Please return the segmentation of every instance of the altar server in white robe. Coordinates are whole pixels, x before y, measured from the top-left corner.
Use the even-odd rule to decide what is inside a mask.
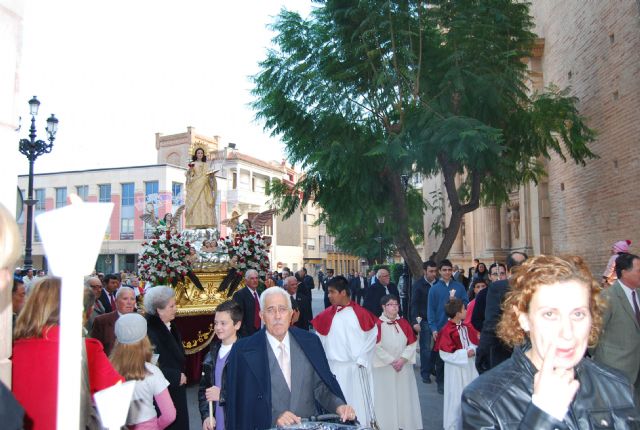
[[[338,276],[331,279],[327,284],[328,294],[331,305],[312,320],[312,324],[320,338],[328,359],[329,365],[341,388],[348,404],[354,407],[359,423],[368,425],[372,419],[373,401],[372,359],[377,337],[376,317],[358,304],[351,300],[349,282],[343,276]]]
[[[375,412],[379,429],[392,430],[418,430],[423,428],[418,392],[413,366],[416,360],[416,337],[410,324],[407,320],[399,316],[399,298],[394,295],[385,295],[381,300],[382,314],[377,322],[378,328],[378,335],[373,362],[374,395],[375,399]]]
[[[463,303],[460,299],[453,297],[445,305],[445,312],[449,319],[438,334],[435,347],[445,364],[444,398],[443,417],[443,429],[448,430],[462,429],[461,408],[461,397],[463,389],[478,376],[475,364],[475,352],[478,342],[477,333],[473,327],[465,323],[466,310]]]

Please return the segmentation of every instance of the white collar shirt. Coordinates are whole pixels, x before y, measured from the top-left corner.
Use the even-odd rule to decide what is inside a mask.
[[[290,342],[289,333],[287,332],[282,342],[281,342],[273,336],[267,331],[266,332],[267,339],[272,350],[275,356],[278,357],[279,353],[280,353],[279,348],[280,343],[284,343],[286,351],[290,352]]]

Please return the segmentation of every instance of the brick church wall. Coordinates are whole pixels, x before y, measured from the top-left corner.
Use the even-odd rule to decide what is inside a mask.
[[[599,1],[567,1],[533,0],[531,8],[536,24],[536,33],[545,40],[542,69],[545,86],[553,82],[561,88],[571,87],[571,93],[579,98],[579,109],[588,119],[588,123],[599,135],[591,148],[601,158],[588,162],[586,168],[553,156],[548,164],[552,238],[554,254],[579,254],[585,257],[595,273],[601,273],[608,259],[611,244],[617,240],[632,239],[632,252],[640,253],[640,133],[640,2],[633,0]]]

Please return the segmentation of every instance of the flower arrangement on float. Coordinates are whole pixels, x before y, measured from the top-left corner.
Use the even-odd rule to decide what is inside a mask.
[[[191,271],[191,263],[185,258],[189,255],[190,243],[179,233],[171,233],[170,228],[161,222],[154,230],[152,234],[153,238],[142,243],[142,248],[139,253],[138,266],[138,274],[140,279],[155,285],[169,285],[176,286],[179,282],[183,282],[189,271]]]
[[[265,276],[269,267],[269,261],[268,252],[269,244],[265,241],[263,236],[258,233],[253,229],[242,223],[237,225],[236,230],[233,237],[221,238],[218,241],[218,249],[223,252],[227,253],[232,261],[236,260],[236,266],[240,274],[244,274],[247,270],[252,269],[256,270],[261,277]]]

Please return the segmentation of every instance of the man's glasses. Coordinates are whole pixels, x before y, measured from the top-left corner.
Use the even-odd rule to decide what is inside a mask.
[[[286,314],[289,310],[289,308],[285,306],[272,306],[265,309],[266,314],[270,315],[281,314]]]

